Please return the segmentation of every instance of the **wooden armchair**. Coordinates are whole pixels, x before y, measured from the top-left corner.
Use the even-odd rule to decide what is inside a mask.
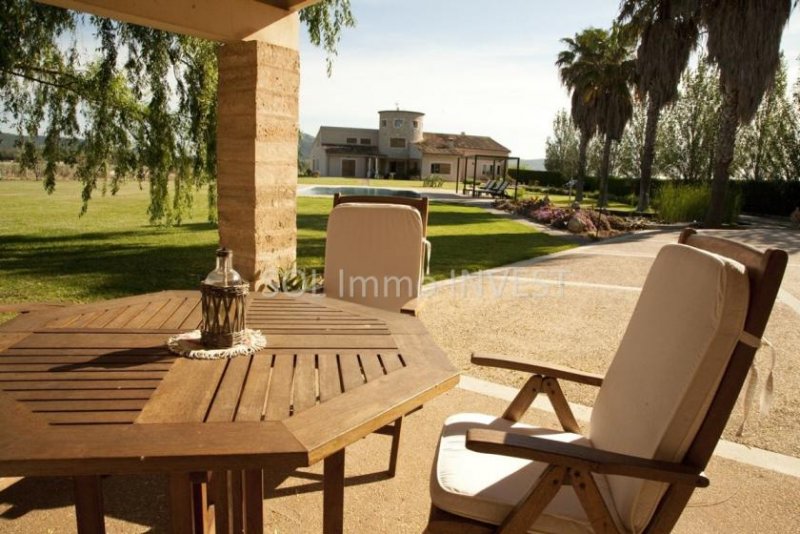
[[[437,451],[431,483],[432,508],[427,531],[468,533],[487,532],[670,532],[695,489],[710,484],[703,472],[723,431],[744,382],[767,323],[787,264],[787,253],[772,248],[764,252],[728,240],[684,230],[677,245],[664,246],[654,263],[616,355],[605,377],[511,357],[474,355],[473,363],[533,373],[501,418],[480,414],[458,414],[447,419]],[[560,379],[600,387],[587,435],[583,437],[560,387]],[[534,427],[517,422],[539,393],[547,394],[564,431]]]

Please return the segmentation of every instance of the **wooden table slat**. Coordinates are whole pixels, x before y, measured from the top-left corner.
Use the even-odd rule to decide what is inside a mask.
[[[359,357],[367,381],[372,381],[384,375],[384,371],[377,353],[373,352],[360,352]]]
[[[98,327],[101,328],[107,326],[112,320],[118,316],[120,312],[120,308],[110,308],[92,320],[90,324],[84,326]]]
[[[126,355],[115,356],[111,354],[106,354],[95,356],[59,356],[34,354],[22,356],[0,356],[0,370],[21,365],[34,366],[63,366],[100,367],[105,365],[116,366],[126,365],[133,366],[140,369],[144,366],[158,366],[168,369],[175,359],[158,355],[149,356],[145,355]]]
[[[94,411],[58,412],[40,413],[51,425],[90,425],[113,424],[132,424],[141,410],[132,410],[130,411]]]
[[[233,421],[251,361],[251,357],[247,356],[239,356],[229,360],[216,394],[210,406],[206,419],[209,422],[224,422]]]
[[[35,372],[53,372],[68,373],[86,371],[121,371],[125,370],[133,372],[152,371],[160,371],[165,372],[170,369],[172,362],[146,361],[111,361],[107,359],[100,361],[93,360],[69,362],[53,362],[47,361],[42,358],[34,359],[28,358],[22,362],[9,362],[0,357],[0,376],[4,373]]]
[[[341,394],[341,379],[338,362],[338,358],[336,354],[332,353],[317,353],[317,359],[319,383],[320,402],[324,402]]]
[[[128,369],[123,369],[119,370],[98,370],[59,372],[0,372],[0,383],[11,382],[29,382],[52,381],[76,382],[87,381],[126,380],[160,380],[166,375],[166,371],[132,371]]]
[[[402,369],[404,366],[403,362],[400,356],[395,352],[380,352],[380,358],[382,363],[388,374],[389,373]]]
[[[69,323],[68,326],[75,328],[94,327],[93,322],[101,318],[108,310],[106,309],[99,310],[83,314],[76,319],[76,320]]]
[[[296,359],[296,364],[293,385],[293,413],[296,414],[316,405],[317,399],[317,381],[315,353],[298,353]]]
[[[360,363],[359,363],[357,354],[354,352],[339,352],[339,362],[344,392],[353,390],[357,387],[362,386],[365,382]]]
[[[74,412],[97,411],[135,411],[139,413],[146,403],[147,398],[138,400],[116,399],[78,400],[60,399],[56,400],[28,401],[22,401],[33,413],[42,412]]]
[[[157,328],[162,327],[167,320],[172,316],[185,300],[184,298],[170,298],[165,303],[159,310],[159,311],[151,316],[143,325],[144,328]]]
[[[165,344],[169,334],[162,332],[151,333],[147,332],[88,332],[80,333],[73,331],[64,331],[52,330],[33,334],[14,345],[15,348],[28,348],[45,349],[68,348],[136,349],[147,348],[161,348],[164,354],[170,354]]]
[[[71,380],[49,381],[11,381],[0,378],[0,389],[6,391],[26,391],[49,390],[100,390],[104,389],[117,390],[136,389],[149,388],[154,389],[161,384],[161,380],[152,380],[148,379],[138,380],[127,380],[123,379],[113,380]]]
[[[152,388],[126,389],[73,390],[60,390],[56,389],[40,390],[18,391],[5,391],[5,394],[19,401],[52,401],[97,400],[119,399],[122,400],[148,400],[156,388]]]
[[[199,328],[202,321],[202,306],[201,307],[199,297],[198,299],[198,303],[181,323],[180,325],[180,329],[190,330]]]
[[[294,354],[290,353],[275,354],[273,367],[271,375],[266,410],[266,420],[279,420],[290,416],[291,388],[294,372]]]
[[[238,421],[261,421],[264,415],[265,406],[273,360],[273,355],[265,351],[254,354],[246,380],[235,419]]]
[[[124,326],[127,328],[142,328],[151,317],[159,313],[159,312],[167,303],[169,299],[160,299],[158,300],[154,300],[150,302],[136,315],[129,320]]]
[[[149,302],[141,302],[143,303],[134,304],[121,308],[117,308],[117,315],[104,326],[107,328],[121,328],[128,324],[132,319],[140,314],[148,306]]]
[[[226,365],[226,360],[193,360],[181,358],[174,363],[171,371],[165,376],[138,418],[137,423],[157,423],[202,422],[205,418]]]
[[[170,317],[162,324],[162,328],[179,329],[187,318],[191,315],[194,310],[200,306],[200,299],[198,298],[185,297],[180,305]]]

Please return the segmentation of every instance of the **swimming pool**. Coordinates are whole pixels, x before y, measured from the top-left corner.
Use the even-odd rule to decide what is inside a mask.
[[[367,187],[341,186],[314,186],[309,188],[305,188],[299,191],[299,194],[306,196],[331,196],[337,193],[344,195],[384,196],[395,196],[411,198],[421,198],[421,195],[414,191],[398,189]]]

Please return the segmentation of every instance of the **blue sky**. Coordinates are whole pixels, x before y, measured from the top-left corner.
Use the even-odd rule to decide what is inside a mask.
[[[507,0],[492,2],[472,0],[350,0],[358,26],[344,31],[331,79],[326,76],[324,53],[310,44],[304,30],[301,35],[301,65],[300,122],[302,131],[315,135],[320,125],[377,128],[378,110],[394,108],[396,103],[402,108],[425,112],[425,131],[489,135],[512,150],[513,155],[529,158],[544,157],[545,143],[556,110],[569,105],[568,95],[559,82],[554,62],[562,46],[559,40],[589,26],[607,27],[618,11],[619,0]],[[790,64],[790,82],[796,79],[800,49],[800,14],[795,14],[784,32],[783,47]]]

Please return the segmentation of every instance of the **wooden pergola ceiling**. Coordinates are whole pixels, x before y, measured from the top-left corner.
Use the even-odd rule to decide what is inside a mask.
[[[172,32],[225,42],[249,40],[257,40],[269,26],[295,13],[303,8],[318,2],[319,0],[107,0],[36,0],[43,3]]]

